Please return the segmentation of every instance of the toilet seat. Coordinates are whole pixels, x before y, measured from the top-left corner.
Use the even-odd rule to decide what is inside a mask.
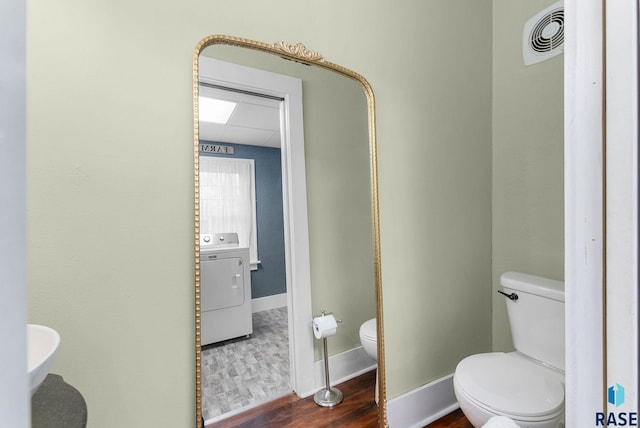
[[[455,382],[465,396],[490,411],[517,418],[546,418],[562,412],[564,401],[564,389],[559,372],[553,370],[531,360],[515,352],[508,353],[496,352],[473,355],[462,360],[458,365],[455,372]]]

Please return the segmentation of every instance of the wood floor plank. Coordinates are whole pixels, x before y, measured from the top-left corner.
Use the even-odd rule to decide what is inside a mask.
[[[472,424],[468,421],[463,412],[459,408],[453,412],[434,422],[428,425],[424,428],[474,428]]]
[[[294,394],[288,395],[242,413],[212,424],[208,424],[205,428],[359,428],[374,428],[378,426],[378,408],[375,402],[375,370],[364,374],[337,386],[344,395],[343,403],[331,408],[327,408],[316,405],[312,396],[301,400]],[[459,409],[424,428],[474,428]]]
[[[215,423],[207,425],[207,428],[263,428],[276,427],[280,428],[295,427],[311,428],[316,427],[349,427],[360,428],[376,427],[378,415],[377,406],[374,399],[375,395],[375,370],[364,374],[337,386],[343,394],[344,398],[342,403],[332,408],[319,407],[311,397],[301,399],[292,394],[260,406],[243,413]]]

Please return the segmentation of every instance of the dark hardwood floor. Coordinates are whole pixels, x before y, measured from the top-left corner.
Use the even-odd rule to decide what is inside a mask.
[[[316,405],[312,397],[301,399],[293,394],[265,404],[238,415],[229,418],[206,426],[206,428],[292,428],[296,427],[309,428],[335,427],[372,428],[378,426],[378,415],[377,406],[374,399],[375,383],[375,370],[336,386],[345,396],[343,403],[332,408],[324,408]],[[430,428],[473,428],[459,409],[458,410],[427,426]]]
[[[424,428],[474,428],[472,424],[469,422],[460,409],[458,409],[453,412],[434,422],[426,427]]]

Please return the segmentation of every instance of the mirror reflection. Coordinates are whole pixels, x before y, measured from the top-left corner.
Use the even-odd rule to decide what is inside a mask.
[[[213,45],[201,51],[198,61],[198,152],[199,246],[201,330],[200,389],[203,420],[207,425],[292,392],[306,398],[324,385],[322,341],[314,339],[310,321],[325,309],[342,322],[328,340],[332,385],[376,368],[376,339],[363,349],[360,331],[364,323],[374,331],[377,307],[373,233],[368,101],[359,82],[330,70],[283,59],[275,55],[235,46]]]

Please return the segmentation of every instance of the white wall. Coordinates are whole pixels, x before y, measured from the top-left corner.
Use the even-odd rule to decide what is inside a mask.
[[[29,427],[28,382],[26,370],[26,236],[25,224],[26,166],[25,150],[26,136],[26,64],[25,59],[26,9],[24,0],[8,0],[0,3],[0,95],[0,199],[2,206],[0,213],[0,341],[2,348],[0,371],[0,426]]]

